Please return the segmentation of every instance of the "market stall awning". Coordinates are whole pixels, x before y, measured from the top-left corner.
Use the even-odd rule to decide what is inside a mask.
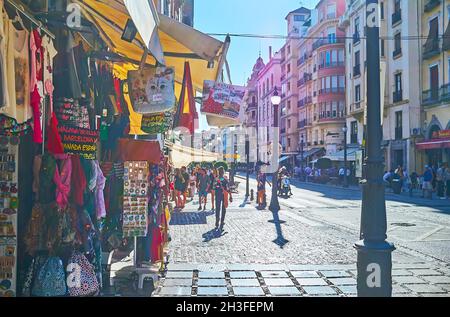
[[[344,150],[343,150],[330,155],[325,156],[325,158],[327,158],[335,162],[344,161]],[[359,148],[349,148],[347,151],[347,160],[350,161],[356,161],[356,152],[360,150]]]
[[[188,166],[192,162],[212,162],[220,160],[220,154],[206,151],[199,149],[195,149],[177,144],[171,143],[166,141],[165,144],[169,149],[170,151],[171,162],[175,168],[180,168],[184,166]]]
[[[220,74],[226,58],[226,53],[229,42],[222,42],[161,14],[157,14],[153,22],[148,22],[149,33],[143,31],[141,17],[149,17],[151,13],[143,14],[135,14],[137,5],[131,6],[132,16],[128,11],[125,1],[128,5],[132,1],[120,0],[113,1],[99,0],[74,0],[82,7],[82,12],[88,20],[94,24],[99,31],[101,37],[108,45],[111,50],[127,59],[131,63],[137,64],[141,62],[146,47],[150,47],[150,53],[146,59],[146,63],[156,65],[156,59],[152,54],[158,55],[155,42],[150,45],[146,42],[151,38],[150,32],[155,22],[157,26],[157,32],[163,53],[165,65],[175,68],[175,81],[181,85],[183,78],[184,64],[187,60],[190,64],[194,89],[201,92],[204,80],[217,80]],[[123,40],[122,36],[128,20],[132,18],[136,19],[134,23],[139,32],[134,40],[130,42]],[[135,0],[145,2],[147,10],[150,2],[146,0]],[[146,40],[142,39],[142,33]]]
[[[450,139],[435,139],[437,140],[432,140],[424,142],[418,143],[416,145],[416,149],[421,150],[425,150],[442,149],[446,149],[450,148]]]
[[[310,150],[303,153],[303,158],[305,159],[315,155],[321,154],[319,153],[322,152],[326,151],[322,148],[314,148]],[[300,159],[301,159],[301,155],[298,155],[297,158]]]

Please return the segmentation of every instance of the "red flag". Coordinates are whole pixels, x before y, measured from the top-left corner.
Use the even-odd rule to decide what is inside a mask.
[[[174,128],[179,127],[183,127],[188,128],[192,136],[197,127],[196,124],[198,121],[198,115],[195,104],[194,92],[192,82],[189,62],[185,62],[184,76],[182,89],[179,101],[179,105],[176,116],[174,124]]]

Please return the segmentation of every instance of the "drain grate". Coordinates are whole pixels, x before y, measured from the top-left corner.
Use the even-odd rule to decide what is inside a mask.
[[[394,226],[405,227],[413,227],[417,226],[415,224],[407,223],[393,223],[390,225]]]

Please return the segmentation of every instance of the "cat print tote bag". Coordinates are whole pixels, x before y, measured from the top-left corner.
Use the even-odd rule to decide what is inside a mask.
[[[136,113],[145,114],[162,113],[173,109],[176,103],[174,83],[174,78],[175,72],[174,68],[149,66],[146,66],[138,70],[133,70],[128,72],[128,81],[130,97],[133,109]]]

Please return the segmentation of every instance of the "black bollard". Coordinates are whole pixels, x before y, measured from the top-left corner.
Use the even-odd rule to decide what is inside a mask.
[[[254,199],[254,191],[255,190],[251,189],[250,196],[250,201],[253,201]]]

